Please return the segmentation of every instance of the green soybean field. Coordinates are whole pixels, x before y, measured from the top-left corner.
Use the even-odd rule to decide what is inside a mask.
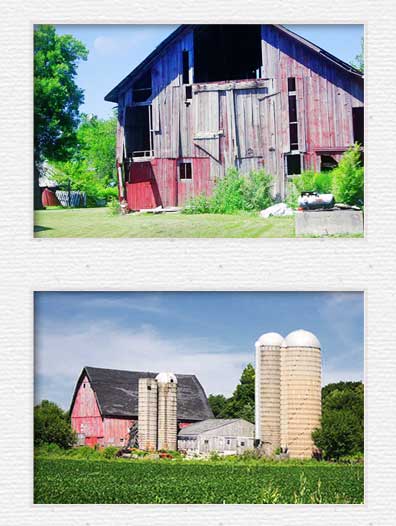
[[[361,504],[364,498],[364,469],[362,465],[347,465],[321,462],[296,465],[285,463],[256,463],[203,461],[105,461],[62,459],[35,459],[34,502],[38,504],[71,504],[75,503],[108,504],[144,503],[189,504],[282,504],[286,503],[307,504]]]

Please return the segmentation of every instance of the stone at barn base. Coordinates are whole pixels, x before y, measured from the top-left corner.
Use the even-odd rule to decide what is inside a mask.
[[[363,234],[363,215],[361,210],[346,209],[348,210],[331,210],[327,211],[323,210],[311,211],[298,211],[296,215],[296,236],[308,235],[315,236],[355,234]]]

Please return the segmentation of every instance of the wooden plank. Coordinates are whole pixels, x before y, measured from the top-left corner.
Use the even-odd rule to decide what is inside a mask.
[[[217,91],[238,90],[255,89],[259,88],[264,89],[268,89],[268,79],[256,79],[252,80],[242,80],[219,82],[215,82],[199,84],[193,84],[192,89],[194,93],[206,92]]]

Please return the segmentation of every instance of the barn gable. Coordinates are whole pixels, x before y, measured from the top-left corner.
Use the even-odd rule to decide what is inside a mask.
[[[158,373],[152,372],[141,372],[85,367],[82,372],[76,386],[71,405],[71,413],[73,413],[84,378],[88,378],[97,401],[98,408],[102,417],[136,419],[138,415],[138,384],[139,378],[155,378]],[[195,375],[183,375],[177,374],[178,386],[177,399],[178,409],[177,416],[178,420],[197,421],[214,417],[203,389]]]

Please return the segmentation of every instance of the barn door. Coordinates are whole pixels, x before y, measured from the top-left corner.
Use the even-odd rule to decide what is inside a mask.
[[[193,141],[196,146],[215,160],[219,162],[219,138],[222,133],[219,129],[219,92],[216,90],[212,91],[200,91],[194,92],[193,102],[194,114],[194,130]]]
[[[126,186],[127,192],[127,200],[130,210],[137,210],[154,208],[162,204],[160,197],[157,183],[152,166],[152,162],[148,161],[144,162],[132,162],[129,173],[129,181]]]
[[[269,172],[275,174],[274,160],[276,149],[276,133],[275,126],[274,95],[270,94],[268,88],[264,88],[234,90],[235,118],[235,143],[236,165],[243,173],[264,168]]]

